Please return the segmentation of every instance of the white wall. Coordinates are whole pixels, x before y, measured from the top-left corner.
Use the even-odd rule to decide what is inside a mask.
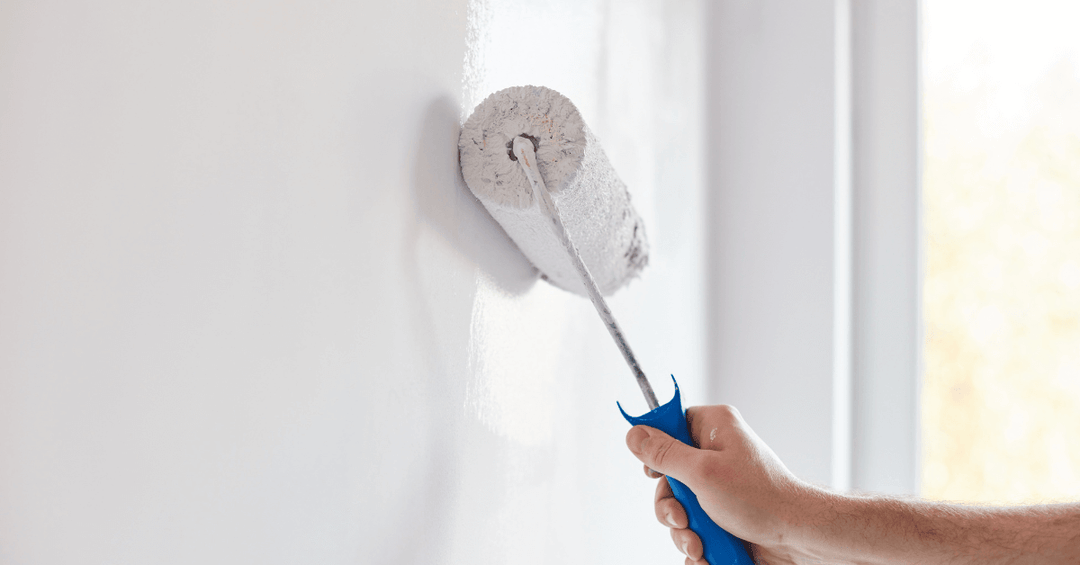
[[[650,510],[652,486],[625,447],[615,399],[643,411],[634,383],[588,302],[545,285],[470,195],[459,176],[455,146],[459,123],[482,96],[502,86],[532,82],[557,88],[576,102],[602,141],[649,225],[653,254],[647,274],[612,302],[661,397],[671,394],[665,374],[678,375],[691,403],[705,400],[702,213],[702,8],[697,1],[408,2],[144,3],[121,0],[107,3],[11,2],[0,5],[0,563],[469,563],[638,562],[680,559]]]

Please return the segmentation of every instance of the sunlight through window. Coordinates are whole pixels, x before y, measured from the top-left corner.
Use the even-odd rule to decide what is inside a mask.
[[[1080,37],[1075,28],[1080,18],[1080,2],[1004,2],[928,0],[923,5],[924,187],[926,246],[924,310],[926,332],[922,414],[922,494],[928,498],[997,503],[1038,502],[1080,497]]]

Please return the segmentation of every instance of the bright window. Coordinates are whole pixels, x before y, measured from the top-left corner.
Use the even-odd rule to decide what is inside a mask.
[[[926,362],[922,403],[922,494],[930,498],[985,502],[1034,502],[1080,497],[1080,32],[1080,2],[1007,2],[927,0],[923,4],[924,182],[925,226],[927,235],[924,298]]]

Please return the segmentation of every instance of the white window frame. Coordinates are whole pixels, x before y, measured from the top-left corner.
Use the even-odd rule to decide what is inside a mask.
[[[803,2],[729,0],[710,4],[707,39],[707,143],[709,209],[709,336],[710,401],[733,404],[797,476],[838,489],[910,494],[918,492],[918,407],[921,364],[921,223],[920,120],[918,77],[919,9],[917,0],[822,0]]]

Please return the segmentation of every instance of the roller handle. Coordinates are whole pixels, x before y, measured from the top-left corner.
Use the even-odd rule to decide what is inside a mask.
[[[753,561],[747,552],[744,543],[739,539],[716,525],[701,507],[695,494],[686,486],[672,477],[666,477],[676,500],[680,502],[685,510],[689,520],[689,528],[697,534],[703,544],[703,557],[711,565],[753,565]],[[675,382],[675,392],[672,400],[639,417],[630,416],[617,404],[625,419],[633,425],[647,425],[660,430],[688,445],[694,446],[688,427],[677,382]]]

